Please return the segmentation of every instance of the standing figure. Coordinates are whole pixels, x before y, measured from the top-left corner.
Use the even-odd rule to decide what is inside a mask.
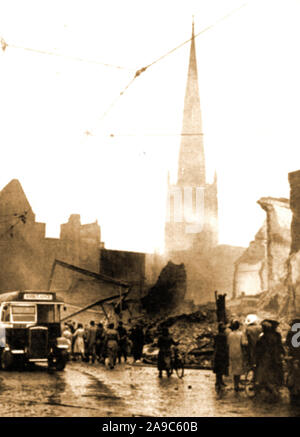
[[[232,376],[233,374],[234,386],[234,390],[237,392],[242,390],[239,385],[240,381],[240,377],[244,372],[244,366],[243,351],[242,346],[246,345],[246,341],[244,341],[243,335],[240,329],[240,322],[236,320],[232,322],[231,328],[232,332],[228,334],[227,341],[228,339],[229,355],[229,371]]]
[[[120,321],[119,322],[117,329],[119,336],[119,341],[118,356],[118,360],[120,364],[121,362],[122,355],[124,357],[124,361],[126,364],[127,358],[127,350],[128,346],[127,337],[127,330],[124,328],[123,323],[124,322]]]
[[[172,355],[171,346],[174,345],[178,345],[178,343],[174,341],[170,334],[169,333],[168,328],[164,327],[162,330],[161,334],[158,339],[158,343],[157,344],[159,349],[157,365],[159,373],[159,378],[162,378],[162,371],[165,370],[167,374],[168,378],[171,374],[171,363]]]
[[[116,363],[117,356],[118,350],[119,335],[117,330],[114,327],[114,323],[110,323],[107,328],[106,332],[105,341],[106,353],[108,358],[108,362],[110,369],[113,369]]]
[[[246,317],[245,322],[246,328],[245,333],[247,340],[248,344],[247,349],[247,355],[248,363],[251,370],[255,365],[255,357],[256,345],[259,338],[262,332],[262,328],[261,327],[258,323],[258,317],[254,314],[250,314]]]
[[[257,342],[256,347],[256,382],[258,391],[265,389],[270,395],[272,400],[277,400],[279,396],[279,389],[283,382],[283,370],[282,357],[285,353],[282,343],[281,334],[275,330],[279,324],[279,322],[272,320],[264,320],[261,325],[263,333]]]
[[[68,340],[68,347],[67,351],[68,355],[68,360],[70,359],[72,350],[72,337],[73,337],[69,326],[66,322],[64,325],[63,333],[62,331],[62,336]]]
[[[74,334],[74,333],[76,329],[76,322],[74,321],[69,321],[69,324],[68,325],[70,329],[72,334]]]
[[[88,341],[89,329],[89,325],[87,324],[85,324],[83,328],[84,330],[84,346],[85,350],[84,361],[87,362],[89,361],[88,356]]]
[[[143,329],[140,323],[138,323],[132,330],[130,336],[130,338],[132,342],[132,352],[134,360],[134,362],[140,361],[142,357],[143,348],[144,344],[144,334]]]
[[[87,351],[86,355],[87,361],[88,363],[91,356],[92,363],[94,363],[96,358],[96,340],[97,328],[94,321],[90,321],[90,326],[87,332],[87,336],[86,340],[87,346]]]
[[[99,362],[104,362],[104,339],[105,335],[104,328],[102,323],[98,323],[97,327],[96,336],[96,355]]]
[[[76,361],[77,357],[81,356],[81,360],[85,359],[84,358],[85,351],[84,342],[84,336],[85,332],[81,323],[79,323],[77,328],[73,335],[74,341],[74,347],[73,352],[74,350],[74,357]]]
[[[223,375],[228,376],[229,360],[229,352],[226,333],[225,332],[226,327],[224,323],[218,323],[218,333],[214,339],[214,348],[213,367],[213,371],[216,375],[216,382],[215,386],[217,391],[221,390],[225,384],[223,381]]]
[[[72,334],[72,341],[71,350],[71,354],[73,358],[73,360],[75,360],[74,355],[74,345],[75,339],[73,334],[75,333],[76,329],[76,322],[74,321],[70,321],[68,325]]]

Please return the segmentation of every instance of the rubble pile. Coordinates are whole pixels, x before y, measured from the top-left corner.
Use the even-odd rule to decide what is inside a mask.
[[[186,289],[186,273],[184,264],[177,265],[169,261],[165,267],[162,270],[156,283],[141,300],[142,305],[148,314],[168,313],[178,306],[178,304],[184,300]]]
[[[162,319],[148,327],[154,341],[144,347],[144,362],[154,364],[157,360],[158,350],[156,346],[157,335],[161,327],[168,327],[170,333],[174,340],[179,342],[178,348],[181,354],[185,356],[185,362],[186,366],[209,369],[211,368],[211,360],[213,352],[213,339],[217,329],[215,304],[207,304],[195,312],[190,314],[181,314],[176,316],[172,316],[162,320]]]

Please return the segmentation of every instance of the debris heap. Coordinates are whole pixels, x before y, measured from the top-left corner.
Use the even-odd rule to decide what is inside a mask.
[[[158,314],[165,314],[169,313],[177,307],[184,299],[186,291],[186,273],[184,264],[175,264],[169,261],[167,265],[163,268],[155,285],[149,290],[148,294],[141,299],[142,305],[143,307],[149,315]]]
[[[179,350],[185,357],[185,362],[187,366],[202,368],[211,368],[211,362],[213,351],[213,339],[217,329],[216,310],[214,304],[207,304],[197,311],[190,314],[182,314],[164,319],[159,321],[154,325],[148,327],[152,337],[153,342],[144,347],[144,361],[147,363],[156,363],[158,352],[156,345],[157,335],[160,328],[167,327],[174,340],[179,342]]]

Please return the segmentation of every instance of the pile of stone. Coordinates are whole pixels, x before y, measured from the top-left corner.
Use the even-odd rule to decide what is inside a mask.
[[[208,305],[199,310],[190,314],[182,314],[170,317],[159,321],[148,329],[154,341],[144,347],[144,362],[148,363],[155,364],[157,360],[158,350],[156,346],[157,336],[160,328],[167,327],[174,340],[179,342],[178,348],[180,352],[185,358],[186,366],[190,367],[203,368],[207,369],[211,368],[211,362],[213,351],[213,340],[217,326],[215,305]]]
[[[141,300],[142,307],[148,315],[152,317],[159,313],[169,313],[177,308],[178,306],[184,299],[186,291],[186,273],[184,264],[177,265],[169,261],[165,267],[163,268],[155,285],[149,289],[146,295]]]

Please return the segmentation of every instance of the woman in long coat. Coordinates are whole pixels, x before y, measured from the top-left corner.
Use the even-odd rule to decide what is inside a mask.
[[[271,320],[263,320],[262,325],[263,334],[259,339],[256,345],[256,381],[259,386],[266,389],[268,392],[276,398],[279,394],[279,388],[283,383],[283,369],[282,358],[285,353],[282,343],[281,334],[275,330],[279,324],[278,322]]]
[[[228,334],[229,357],[229,371],[232,376],[233,374],[234,386],[234,390],[239,391],[240,389],[239,384],[240,380],[240,376],[244,373],[244,356],[242,346],[247,344],[243,335],[242,331],[239,329],[240,325],[239,321],[234,321],[231,326],[232,332]]]
[[[74,348],[73,350],[75,358],[76,358],[79,356],[81,356],[82,361],[83,360],[85,352],[84,340],[85,330],[83,329],[83,325],[80,323],[79,323],[77,328],[73,335],[74,339]]]
[[[225,333],[225,326],[223,323],[219,323],[218,328],[218,333],[214,339],[214,348],[213,367],[213,371],[216,375],[216,389],[220,389],[225,385],[223,381],[223,375],[228,375],[229,359],[229,353],[228,348],[227,337]]]

